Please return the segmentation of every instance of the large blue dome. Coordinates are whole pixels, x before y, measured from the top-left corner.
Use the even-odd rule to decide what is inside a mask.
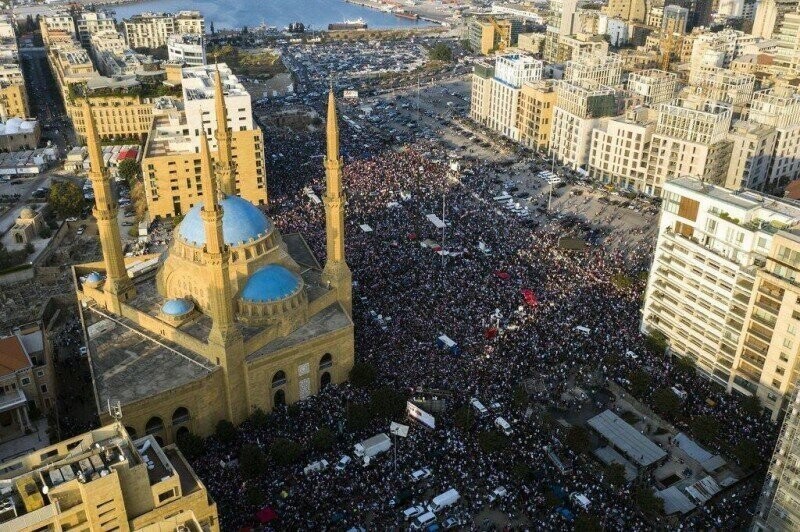
[[[194,307],[193,303],[184,299],[169,299],[162,305],[161,309],[163,313],[172,316],[182,316],[192,311]]]
[[[233,246],[248,242],[251,238],[255,239],[267,233],[271,227],[271,222],[258,208],[249,202],[237,196],[228,196],[220,201],[223,211],[223,237],[225,244]],[[199,246],[206,243],[206,237],[201,214],[202,203],[191,208],[180,224],[179,233],[181,239],[188,243]]]
[[[284,267],[276,264],[271,264],[258,270],[250,277],[241,293],[241,299],[245,301],[260,303],[276,301],[287,298],[300,290],[301,286],[301,279],[295,274]]]

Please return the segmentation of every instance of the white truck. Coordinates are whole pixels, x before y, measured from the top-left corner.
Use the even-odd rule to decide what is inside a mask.
[[[358,457],[363,459],[363,466],[368,466],[372,458],[373,457],[389,450],[392,446],[391,439],[384,432],[354,445],[354,454]]]
[[[457,490],[451,489],[433,498],[433,500],[427,506],[427,510],[434,513],[454,504],[459,500],[460,496]]]

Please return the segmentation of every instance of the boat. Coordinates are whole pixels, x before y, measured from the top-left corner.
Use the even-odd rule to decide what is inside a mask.
[[[368,27],[366,22],[361,18],[353,20],[345,20],[344,22],[336,23],[332,23],[328,25],[328,31],[354,30],[364,30]]]
[[[401,18],[413,20],[417,20],[419,19],[419,15],[417,13],[411,12],[407,10],[398,10],[394,12],[395,16]]]

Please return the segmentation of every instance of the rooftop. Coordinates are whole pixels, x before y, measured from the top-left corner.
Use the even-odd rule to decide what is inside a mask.
[[[10,375],[18,371],[29,367],[32,365],[21,340],[15,334],[4,338],[0,338],[0,376]]]
[[[182,82],[184,97],[184,101],[201,100],[213,99],[215,95],[214,92],[214,70],[219,70],[225,96],[249,96],[249,94],[242,84],[225,63],[206,65],[182,68]]]
[[[667,453],[657,445],[609,409],[601,413],[586,422],[630,459],[642,467],[647,467],[666,457]]]

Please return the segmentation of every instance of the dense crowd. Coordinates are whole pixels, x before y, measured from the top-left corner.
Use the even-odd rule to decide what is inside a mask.
[[[307,454],[294,467],[271,466],[266,476],[248,481],[231,462],[242,443],[253,442],[266,449],[275,438],[289,438],[306,445],[320,427],[340,430],[350,405],[367,402],[368,393],[349,384],[332,387],[290,409],[278,408],[265,426],[246,423],[239,430],[237,443],[223,444],[211,437],[194,465],[216,501],[224,529],[253,524],[255,511],[268,506],[278,511],[277,528],[305,530],[362,525],[371,530],[403,525],[401,510],[454,487],[463,497],[457,507],[437,518],[458,514],[478,526],[502,513],[515,528],[558,530],[571,526],[559,513],[548,494],[582,492],[593,502],[590,512],[611,529],[644,530],[666,524],[665,518],[646,519],[633,504],[630,486],[618,489],[598,481],[596,467],[561,444],[566,430],[511,406],[514,392],[524,380],[538,384],[529,397],[533,405],[546,405],[566,389],[566,384],[609,380],[624,384],[632,369],[646,369],[655,387],[679,385],[691,392],[683,408],[691,415],[711,414],[722,424],[723,438],[754,440],[765,458],[771,453],[777,428],[762,417],[745,415],[738,402],[693,373],[677,371],[669,358],[649,352],[638,327],[644,282],[639,274],[648,270],[654,243],[643,237],[652,227],[648,224],[583,251],[569,252],[558,248],[559,225],[549,218],[535,229],[496,209],[490,200],[497,171],[490,163],[476,162],[456,180],[448,169],[446,154],[431,143],[421,143],[396,151],[383,149],[364,138],[345,137],[345,186],[347,197],[347,260],[353,272],[356,360],[377,367],[378,382],[404,392],[416,387],[447,390],[449,410],[437,415],[437,429],[432,432],[413,425],[408,438],[399,443],[396,468],[392,455],[382,456],[368,469],[353,461],[345,470],[303,474],[304,465],[324,457],[332,465],[357,442],[388,429],[386,420],[375,420],[365,430],[341,432],[332,452]],[[325,183],[318,155],[324,151],[320,139],[313,135],[275,132],[271,137],[270,215],[284,233],[301,232],[324,261],[324,210],[301,193],[307,185],[322,193]],[[741,528],[748,520],[758,483],[709,504],[681,523],[686,529]],[[487,453],[479,447],[477,434],[491,429],[495,414],[511,420],[514,432],[503,452]],[[452,411],[473,397],[492,407],[494,415],[465,430],[454,426]],[[571,473],[561,475],[547,458],[544,446],[552,446],[576,464]],[[458,356],[437,346],[435,339],[444,333],[459,344]],[[443,202],[448,226],[443,234],[425,218],[430,212],[442,216]],[[494,503],[494,512],[487,512],[487,495],[502,485],[509,494]],[[434,477],[424,482],[411,482],[410,472],[429,465]],[[419,243],[428,237],[453,254],[444,257]],[[402,507],[391,507],[390,500],[405,488],[413,495]],[[623,289],[611,280],[621,273],[634,281]],[[533,291],[537,304],[526,304],[521,290]],[[499,323],[500,335],[487,339],[487,329]],[[247,493],[263,493],[263,501],[255,505]],[[477,250],[480,241],[491,249],[490,255]],[[576,325],[590,328],[589,336],[576,330]],[[614,207],[608,208],[607,221],[614,219]],[[360,230],[361,223],[373,228],[372,233]],[[711,396],[717,404],[711,408],[705,401]],[[622,356],[630,349],[638,358]],[[392,319],[377,321],[375,313]]]

